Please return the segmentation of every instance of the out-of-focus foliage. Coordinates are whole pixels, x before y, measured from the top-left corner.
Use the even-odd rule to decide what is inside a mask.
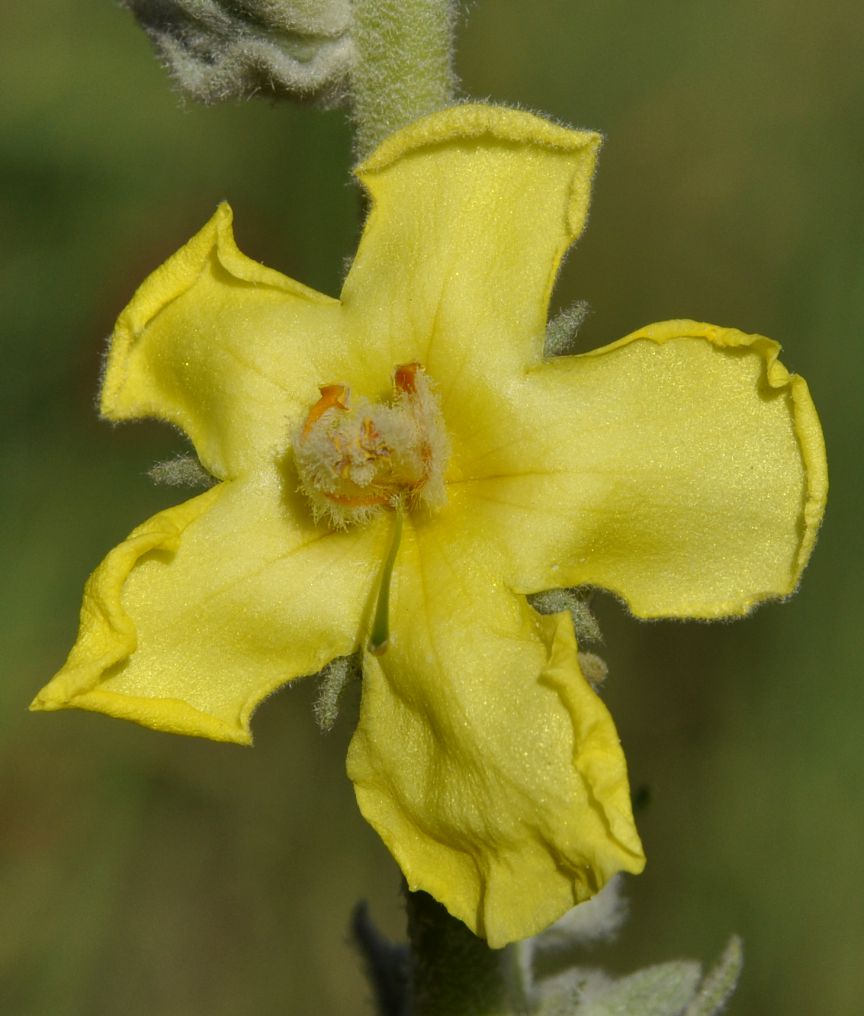
[[[206,220],[219,198],[232,199],[242,249],[317,288],[336,293],[360,224],[357,194],[347,182],[351,142],[341,114],[251,103],[235,107],[181,108],[130,15],[101,0],[44,0],[4,5],[0,17],[0,194],[2,332],[2,678],[0,696],[0,1010],[25,1016],[279,1012],[366,1013],[367,988],[344,940],[350,905],[365,895],[391,934],[399,931],[396,869],[360,818],[342,770],[349,716],[324,738],[312,719],[313,686],[283,692],[261,709],[254,751],[158,735],[91,715],[29,716],[25,704],[60,663],[74,636],[82,583],[95,563],[143,516],[182,497],[147,480],[149,465],[184,449],[180,437],[153,424],[113,429],[96,421],[93,408],[103,337],[138,282]],[[860,535],[864,262],[864,198],[862,192],[864,77],[856,47],[864,18],[855,2],[655,2],[477,0],[460,35],[458,68],[469,93],[522,104],[607,134],[588,232],[564,268],[554,303],[591,302],[579,348],[591,348],[652,320],[685,315],[764,333],[785,343],[784,361],[807,378],[822,413],[834,483],[825,530],[798,597],[735,626],[637,625],[609,599],[597,600],[611,672],[605,688],[646,806],[639,816],[650,867],[629,885],[632,915],[617,945],[595,949],[590,961],[624,971],[682,954],[710,959],[734,929],[743,935],[747,960],[735,1016],[782,1012],[855,1013],[864,990],[864,917],[857,888],[864,823],[861,805]]]

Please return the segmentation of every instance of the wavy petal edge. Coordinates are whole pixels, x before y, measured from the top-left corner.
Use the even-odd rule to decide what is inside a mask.
[[[335,303],[334,299],[305,286],[276,270],[267,267],[243,254],[236,244],[233,231],[233,212],[228,202],[222,202],[208,221],[192,238],[149,275],[136,291],[129,303],[119,316],[111,339],[103,376],[99,407],[102,418],[114,421],[152,417],[163,418],[158,406],[128,405],[125,392],[130,355],[149,324],[162,310],[192,287],[211,257],[215,256],[222,268],[239,281],[277,289],[317,304]]]
[[[156,550],[172,552],[178,547],[184,528],[204,513],[220,494],[222,487],[218,486],[197,497],[157,514],[135,529],[128,538],[111,550],[87,581],[81,611],[79,634],[64,666],[39,693],[29,707],[31,711],[53,711],[69,708],[78,708],[132,721],[155,730],[247,745],[253,743],[248,721],[258,700],[244,711],[239,726],[234,726],[200,711],[180,700],[147,698],[119,694],[98,686],[104,673],[130,656],[138,646],[135,623],[122,605],[122,590],[129,575],[141,557]]]
[[[803,461],[805,483],[802,513],[803,530],[796,555],[794,571],[788,588],[780,593],[751,597],[739,607],[728,604],[688,616],[709,620],[745,616],[761,603],[786,599],[794,594],[814,548],[825,510],[829,485],[825,443],[820,421],[805,378],[789,371],[779,359],[782,348],[780,343],[757,333],[746,333],[736,329],[688,319],[671,319],[645,326],[607,345],[578,354],[585,358],[601,356],[640,340],[648,340],[660,345],[675,339],[697,338],[706,340],[720,348],[752,349],[762,357],[766,382],[776,392],[788,387],[792,402],[793,425]],[[623,594],[608,590],[624,600],[633,615],[645,619],[663,618],[670,615],[639,612],[633,609]]]
[[[597,154],[603,139],[598,132],[566,128],[527,111],[500,106],[477,103],[466,103],[445,108],[415,121],[384,140],[372,154],[354,169],[355,176],[368,187],[367,179],[415,151],[439,144],[477,139],[486,136],[505,143],[530,145],[573,152],[584,150],[587,157],[583,173],[574,175],[568,212],[568,225],[575,238],[581,233],[587,218],[587,204],[583,196],[594,172]]]
[[[349,747],[348,768],[360,812],[380,837],[398,863],[411,891],[428,891],[455,917],[497,949],[542,931],[578,903],[593,897],[615,874],[624,871],[637,875],[645,868],[645,856],[632,813],[626,763],[614,723],[607,707],[589,686],[579,666],[576,640],[569,613],[565,612],[538,617],[538,629],[543,632],[547,659],[538,681],[554,691],[569,716],[576,742],[572,762],[586,791],[585,803],[606,833],[600,849],[597,842],[574,844],[568,850],[581,861],[567,860],[563,850],[545,839],[538,826],[534,846],[546,854],[541,865],[535,865],[535,876],[553,880],[555,884],[533,894],[520,908],[502,904],[499,894],[509,892],[505,885],[508,860],[504,854],[500,869],[495,876],[488,866],[473,862],[479,889],[469,900],[459,899],[450,875],[442,868],[432,868],[422,859],[415,863],[412,836],[405,836],[392,817],[382,821],[379,790],[351,772],[352,751]],[[591,694],[594,710],[589,717],[582,708],[584,694]],[[519,885],[508,890],[520,895]],[[573,684],[574,671],[579,685]]]

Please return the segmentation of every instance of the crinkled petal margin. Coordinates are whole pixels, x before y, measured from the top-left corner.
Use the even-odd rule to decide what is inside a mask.
[[[372,357],[391,363],[418,360],[437,381],[444,405],[480,401],[482,394],[508,384],[542,352],[549,298],[562,256],[585,227],[600,136],[591,132],[566,129],[524,111],[471,103],[446,109],[414,122],[387,139],[356,171],[370,196],[371,208],[356,257],[341,292],[346,328],[353,342],[363,342],[364,361]]]
[[[36,698],[34,709],[83,708],[129,719],[154,729],[244,744],[251,744],[250,721],[254,710],[267,696],[292,680],[318,672],[330,659],[355,652],[368,615],[385,529],[380,523],[349,531],[328,531],[303,518],[300,494],[285,491],[278,473],[267,479],[223,484],[188,502],[154,516],[108,555],[86,584],[79,635],[65,666]]]
[[[616,871],[640,872],[645,860],[632,817],[624,756],[609,712],[580,672],[570,615],[539,616],[523,598],[494,580],[499,568],[494,549],[462,515],[423,526],[408,525],[394,576],[391,606],[391,643],[383,656],[366,655],[360,720],[349,749],[348,768],[361,810],[396,857],[411,888],[427,890],[494,948],[538,932],[575,903],[591,897]]]
[[[791,595],[813,548],[826,503],[828,479],[822,431],[805,380],[789,373],[778,359],[779,345],[766,337],[680,319],[649,326],[605,347],[577,356],[554,358],[537,365],[500,403],[496,430],[473,428],[463,473],[450,487],[451,499],[461,498],[462,510],[484,519],[485,530],[506,547],[507,581],[525,594],[558,586],[592,585],[622,598],[638,617],[718,618],[744,615],[760,602]]]
[[[137,641],[135,625],[122,604],[122,589],[131,571],[143,556],[154,551],[174,552],[178,547],[184,529],[207,509],[219,495],[220,488],[214,488],[198,497],[158,514],[134,530],[126,540],[111,551],[86,582],[82,607],[79,637],[63,668],[35,698],[30,708],[39,711],[51,711],[74,707],[128,720],[162,731],[251,745],[248,725],[233,726],[203,712],[180,700],[137,697],[105,690],[99,686],[106,672],[135,652]]]
[[[231,208],[223,202],[201,230],[144,281],[118,319],[110,345],[99,405],[104,416],[113,421],[153,417],[175,424],[189,436],[207,470],[221,478],[233,478],[263,465],[282,449],[287,435],[316,396],[323,374],[341,364],[340,303],[254,261],[239,250],[233,237]]]
[[[807,383],[802,376],[791,373],[779,359],[782,350],[781,343],[761,335],[746,333],[737,329],[684,319],[675,319],[648,325],[603,348],[590,351],[586,356],[598,356],[641,339],[648,339],[659,344],[683,337],[705,338],[719,348],[738,349],[752,349],[763,357],[766,384],[774,391],[788,390],[791,396],[793,427],[799,443],[804,470],[804,494],[801,510],[801,539],[794,557],[795,562],[788,587],[780,596],[788,596],[793,593],[810,558],[824,517],[829,486],[826,446],[820,420]],[[760,601],[756,600],[744,606],[745,613]]]

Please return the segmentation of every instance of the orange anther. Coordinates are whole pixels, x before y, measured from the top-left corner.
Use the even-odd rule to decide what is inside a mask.
[[[368,417],[364,417],[361,423],[361,430],[362,440],[365,445],[373,444],[380,435],[372,419]]]
[[[421,367],[420,362],[413,362],[397,366],[394,376],[394,387],[399,391],[411,394],[416,391],[416,373]]]
[[[308,413],[302,429],[302,434],[305,438],[319,418],[327,411],[332,408],[348,409],[348,403],[349,391],[346,385],[338,384],[329,384],[319,387],[321,397],[311,408]]]
[[[390,450],[383,442],[382,436],[372,419],[367,417],[362,420],[360,429],[359,446],[366,454],[367,458],[379,458],[388,455]]]

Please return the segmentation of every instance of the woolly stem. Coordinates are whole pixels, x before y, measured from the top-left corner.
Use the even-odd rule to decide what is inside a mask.
[[[515,1012],[509,1002],[509,978],[507,950],[493,950],[469,931],[463,923],[450,916],[444,908],[425,892],[406,892],[409,938],[412,946],[413,1016],[503,1016]]]
[[[452,103],[456,84],[452,65],[455,6],[453,0],[354,0],[354,39],[358,56],[351,77],[351,88],[356,129],[356,148],[362,159],[387,136],[415,119]]]

